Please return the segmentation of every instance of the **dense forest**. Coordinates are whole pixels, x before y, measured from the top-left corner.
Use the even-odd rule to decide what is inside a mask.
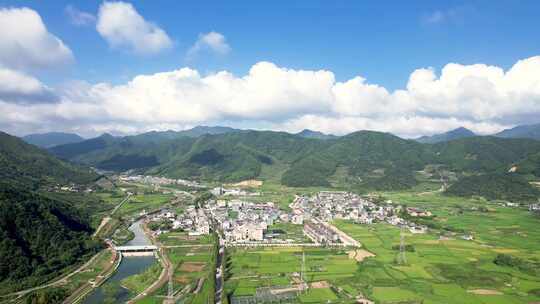
[[[476,175],[462,178],[447,189],[446,193],[451,195],[462,196],[481,196],[491,200],[503,200],[527,202],[535,202],[540,195],[540,191],[529,184],[527,180],[521,176],[516,174],[486,174],[482,175]]]
[[[64,268],[82,259],[85,255],[94,253],[102,246],[89,238],[92,232],[88,222],[88,215],[83,213],[77,208],[61,200],[49,198],[29,190],[13,186],[3,182],[0,186],[0,291],[18,289],[38,283],[55,276]]]
[[[91,200],[76,200],[72,197],[45,191],[52,186],[71,184],[83,185],[91,183],[100,177],[88,168],[80,167],[60,160],[51,155],[47,151],[26,143],[16,137],[0,132],[0,164],[2,168],[0,175],[0,292],[6,292],[37,284],[57,276],[62,270],[96,251],[101,246],[91,239],[91,229],[88,221],[90,217],[87,211],[92,210]],[[36,300],[50,295],[36,295]]]

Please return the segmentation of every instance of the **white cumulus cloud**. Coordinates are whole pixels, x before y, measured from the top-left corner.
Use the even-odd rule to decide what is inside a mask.
[[[43,128],[62,125],[86,134],[98,131],[118,131],[131,133],[164,128],[180,129],[200,124],[224,124],[256,128],[268,128],[295,132],[307,128],[335,134],[343,134],[361,129],[385,131],[408,137],[436,133],[463,126],[481,134],[489,134],[517,124],[538,122],[540,115],[540,55],[518,61],[508,70],[484,64],[463,65],[451,62],[438,71],[432,68],[420,68],[411,72],[406,88],[392,91],[380,85],[369,83],[362,75],[343,81],[336,81],[334,73],[327,70],[299,70],[280,67],[270,62],[261,62],[254,64],[246,75],[240,76],[224,71],[203,75],[196,70],[187,68],[147,75],[140,75],[125,84],[115,85],[106,83],[73,85],[66,89],[59,90],[60,103],[45,105],[31,105],[9,104],[11,115],[0,115],[0,128],[32,128],[26,117],[30,117]]]
[[[223,34],[213,31],[204,34],[200,34],[197,40],[194,44],[188,51],[187,55],[188,59],[196,56],[199,52],[208,51],[214,52],[223,55],[229,53],[231,50],[231,48],[227,42],[225,37]]]
[[[57,98],[51,89],[46,86],[37,79],[22,72],[5,68],[0,68],[0,101],[3,101],[7,103],[18,103],[22,104],[35,103],[47,103],[57,101]]]
[[[125,48],[136,53],[143,54],[150,54],[157,53],[172,46],[172,42],[166,32],[155,24],[144,19],[136,10],[132,4],[124,2],[104,2],[99,9],[98,18],[96,28],[100,35],[114,48]]]
[[[1,8],[0,13],[0,64],[12,68],[39,68],[55,66],[73,61],[73,55],[70,49],[57,37],[48,31],[39,14],[34,10],[27,8]]]

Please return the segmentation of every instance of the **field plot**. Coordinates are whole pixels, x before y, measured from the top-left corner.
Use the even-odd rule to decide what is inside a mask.
[[[158,209],[168,202],[173,198],[173,194],[146,194],[142,195],[136,195],[132,196],[129,200],[122,205],[118,211],[118,215],[129,215],[140,212],[144,210],[148,212],[154,210]]]
[[[214,286],[215,282],[214,278],[215,258],[215,237],[211,235],[197,238],[188,237],[186,233],[167,233],[160,236],[159,240],[165,246],[171,246],[166,248],[166,253],[174,268],[173,281],[173,285],[174,293],[182,303],[213,303],[214,292]],[[138,303],[162,303],[164,298],[167,294],[168,286],[166,283],[161,289]]]
[[[396,247],[400,241],[399,229],[388,224],[360,225],[345,221],[336,221],[335,224],[342,230],[363,243],[364,247],[376,255],[362,262],[350,283],[351,287],[361,292],[380,303],[396,303],[405,301],[407,303],[533,303],[540,300],[540,278],[537,270],[497,265],[493,260],[501,253],[510,254],[523,260],[539,262],[540,238],[538,226],[538,219],[533,217],[523,210],[503,207],[490,206],[491,212],[456,212],[462,205],[486,204],[486,202],[465,202],[436,195],[429,195],[407,200],[407,204],[427,208],[437,215],[436,219],[458,231],[465,231],[476,236],[473,241],[462,240],[457,236],[448,238],[439,238],[439,231],[429,234],[406,234],[406,244],[415,249],[406,252],[407,264],[397,265],[395,261],[398,253]]]
[[[301,282],[302,256],[304,252],[305,260],[304,277],[306,282],[312,286],[307,292],[302,293],[296,300],[303,303],[325,303],[329,301],[350,303],[356,295],[348,293],[350,280],[354,277],[358,267],[355,259],[349,257],[348,253],[344,250],[317,248],[288,247],[286,248],[242,249],[228,249],[226,261],[227,268],[225,288],[227,293],[233,297],[253,296],[262,288],[271,288],[281,290],[296,289]]]

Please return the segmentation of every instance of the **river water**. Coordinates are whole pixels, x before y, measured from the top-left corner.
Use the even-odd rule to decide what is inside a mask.
[[[120,303],[128,301],[131,296],[128,290],[120,286],[120,281],[125,278],[132,275],[137,274],[142,272],[156,262],[156,258],[153,256],[123,256],[122,261],[117,270],[105,283],[94,291],[85,299],[84,304],[97,304],[106,303],[106,301],[110,301],[110,303]],[[129,230],[133,231],[135,235],[134,239],[125,244],[126,246],[135,245],[151,245],[151,244],[141,227],[142,219],[130,225]]]

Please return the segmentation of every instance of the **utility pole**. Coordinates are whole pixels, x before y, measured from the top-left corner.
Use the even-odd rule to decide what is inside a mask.
[[[302,254],[302,259],[301,272],[300,276],[302,284],[302,291],[308,290],[307,289],[307,285],[305,279],[305,252],[303,249]]]
[[[398,261],[397,261],[399,265],[403,265],[407,264],[405,249],[405,238],[404,231],[405,225],[403,224],[401,225],[400,234],[400,243]]]

